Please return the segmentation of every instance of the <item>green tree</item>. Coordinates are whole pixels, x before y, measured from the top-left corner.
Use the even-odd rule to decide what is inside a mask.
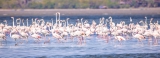
[[[21,4],[22,0],[0,0],[0,8],[13,9],[22,8],[26,8],[41,9],[87,9],[85,8],[98,9],[100,5],[101,6],[105,6],[107,8],[122,8],[137,7],[159,7],[160,4],[159,3],[154,1],[155,0],[130,0],[132,1],[128,4],[119,4],[119,0],[39,0],[41,1],[31,0],[31,2],[29,3],[22,3]],[[123,1],[128,1],[126,0],[125,0]]]
[[[46,9],[45,8],[53,9],[55,6],[55,0],[43,0],[42,4],[42,8]]]
[[[28,7],[34,9],[42,9],[42,3],[34,2],[30,3],[29,3]]]

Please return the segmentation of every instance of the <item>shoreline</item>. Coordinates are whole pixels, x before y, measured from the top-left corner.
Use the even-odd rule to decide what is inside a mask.
[[[160,15],[160,8],[131,8],[127,9],[16,9],[18,10],[12,9],[0,9],[0,16],[55,16],[56,11],[57,12],[60,12],[62,16],[73,16],[78,15],[76,16],[81,15],[87,15],[85,16],[89,15],[87,16],[94,15]]]

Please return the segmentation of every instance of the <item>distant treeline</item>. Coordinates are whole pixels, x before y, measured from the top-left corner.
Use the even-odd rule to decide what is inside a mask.
[[[0,8],[3,9],[97,9],[102,8],[100,9],[115,8],[131,8],[146,7],[160,7],[160,3],[159,0],[0,0]]]

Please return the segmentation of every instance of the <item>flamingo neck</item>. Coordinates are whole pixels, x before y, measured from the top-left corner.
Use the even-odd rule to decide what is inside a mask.
[[[13,27],[14,25],[14,18],[12,18],[13,20]]]
[[[27,28],[28,26],[28,18],[27,20]]]
[[[51,19],[52,23],[52,27],[53,25],[53,19]]]
[[[66,25],[68,26],[68,21],[67,19]]]
[[[12,36],[12,32],[10,32],[10,38]]]

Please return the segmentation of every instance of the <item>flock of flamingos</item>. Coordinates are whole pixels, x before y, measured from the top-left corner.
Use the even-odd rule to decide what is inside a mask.
[[[131,39],[137,39],[137,43],[138,42],[143,44],[143,39],[147,40],[148,44],[154,45],[158,45],[158,39],[160,36],[160,24],[159,26],[158,21],[156,22],[152,22],[153,18],[150,19],[150,23],[147,23],[147,17],[145,17],[145,20],[142,20],[136,23],[137,24],[132,23],[132,18],[130,18],[130,22],[129,24],[125,24],[125,21],[120,21],[120,23],[115,23],[112,21],[112,17],[107,18],[109,19],[101,18],[100,17],[99,23],[97,23],[93,20],[91,24],[89,24],[87,20],[79,19],[77,19],[76,24],[72,24],[68,23],[69,18],[68,18],[65,20],[60,20],[60,14],[58,11],[56,14],[56,22],[54,23],[52,19],[51,22],[45,22],[44,19],[32,19],[32,24],[28,25],[28,19],[24,20],[20,19],[20,18],[15,20],[14,17],[11,17],[13,20],[12,26],[7,25],[7,20],[4,20],[3,23],[0,24],[0,45],[4,44],[3,43],[3,42],[7,42],[7,36],[15,40],[15,45],[17,45],[21,43],[27,43],[28,41],[28,39],[33,39],[35,43],[40,43],[40,41],[45,40],[42,42],[47,43],[49,43],[51,39],[56,39],[57,42],[60,43],[64,42],[66,40],[72,40],[76,39],[78,44],[82,44],[86,42],[86,38],[92,36],[92,35],[96,35],[98,38],[108,42],[111,40],[115,40],[119,42],[120,45],[122,41],[123,41]],[[54,37],[47,38],[47,36],[51,36],[51,35]],[[24,23],[26,20],[26,26],[25,23]],[[28,37],[32,37],[33,38],[28,38]],[[21,40],[23,41],[18,41]],[[107,27],[108,26],[110,27]]]

